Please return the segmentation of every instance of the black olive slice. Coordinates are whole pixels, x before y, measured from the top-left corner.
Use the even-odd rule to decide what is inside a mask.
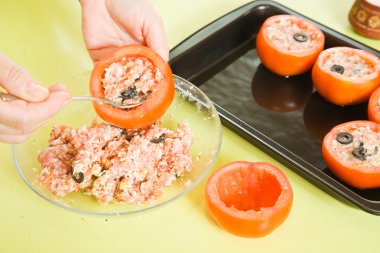
[[[298,32],[294,34],[293,37],[295,41],[300,42],[306,42],[308,39],[308,35],[302,32]]]
[[[162,133],[160,136],[156,137],[155,137],[150,140],[151,142],[156,144],[161,143],[165,141],[165,133]]]
[[[353,139],[353,138],[352,134],[346,132],[342,132],[337,135],[336,140],[341,144],[347,145],[348,144],[352,143]]]
[[[344,67],[340,65],[333,65],[330,70],[333,72],[336,72],[342,74],[344,73]]]
[[[137,93],[136,86],[134,85],[130,87],[126,90],[122,92],[120,97],[122,98],[122,102],[127,99],[131,99],[137,96]]]
[[[82,183],[84,180],[84,174],[81,172],[74,173],[73,169],[72,171],[71,169],[71,175],[73,179],[76,183]]]

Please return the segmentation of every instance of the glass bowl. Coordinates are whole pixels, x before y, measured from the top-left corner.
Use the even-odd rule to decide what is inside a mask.
[[[207,96],[194,85],[178,76],[174,76],[176,88],[174,101],[168,110],[162,118],[162,126],[174,130],[178,123],[187,122],[194,135],[194,142],[191,149],[191,153],[194,165],[191,171],[176,181],[170,186],[165,188],[163,195],[154,201],[143,204],[132,205],[128,204],[110,203],[106,205],[100,204],[95,197],[87,195],[82,192],[71,193],[64,197],[57,197],[37,181],[41,168],[37,159],[38,153],[48,146],[49,135],[54,125],[62,124],[77,128],[85,125],[89,125],[96,116],[90,101],[73,101],[56,115],[45,125],[36,131],[25,143],[12,146],[13,159],[18,172],[23,179],[32,190],[49,202],[69,210],[87,214],[102,215],[123,215],[140,212],[154,208],[170,202],[182,196],[193,188],[207,175],[214,163],[219,153],[221,144],[221,124],[217,111]],[[88,87],[90,71],[68,79],[63,82],[68,88],[71,94],[84,95],[88,94]]]

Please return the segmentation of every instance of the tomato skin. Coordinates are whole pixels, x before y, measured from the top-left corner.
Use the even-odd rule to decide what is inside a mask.
[[[281,76],[290,76],[304,73],[311,69],[320,52],[323,50],[325,37],[323,33],[317,27],[303,19],[290,15],[278,15],[268,18],[262,25],[257,36],[256,43],[256,50],[264,66],[274,73],[275,73]],[[264,31],[269,22],[274,19],[282,19],[280,18],[291,19],[297,23],[301,22],[314,28],[314,31],[318,33],[320,38],[315,48],[296,52],[287,51],[278,49],[265,35]]]
[[[312,77],[313,83],[318,93],[328,101],[334,104],[342,106],[358,104],[367,101],[373,91],[380,83],[380,64],[378,58],[374,55],[363,50],[345,47],[335,47],[323,51],[319,56],[312,69]],[[345,50],[350,53],[359,55],[362,58],[375,65],[375,71],[366,77],[356,78],[346,78],[337,73],[333,73],[323,70],[321,66],[325,57],[335,50]]]
[[[368,107],[368,119],[376,123],[380,124],[380,87],[378,87],[371,95],[369,100]]]
[[[215,171],[208,180],[206,188],[206,202],[208,211],[214,219],[222,228],[235,235],[242,237],[261,237],[270,233],[283,223],[288,216],[291,210],[293,201],[293,192],[290,184],[284,173],[276,167],[270,164],[262,162],[256,162],[238,161],[227,164]],[[217,186],[223,179],[222,173],[235,170],[239,170],[247,172],[259,178],[266,173],[275,176],[281,188],[281,192],[276,200],[275,204],[272,206],[263,207],[258,211],[250,209],[245,211],[236,209],[234,206],[228,206],[223,202],[218,194]],[[271,187],[267,185],[264,189]]]
[[[356,166],[339,161],[336,157],[332,148],[332,143],[338,133],[340,133],[341,129],[346,129],[348,125],[351,128],[356,128],[360,126],[367,126],[371,128],[374,132],[380,133],[380,125],[370,121],[362,120],[358,120],[356,121],[352,121],[341,124],[333,128],[325,137],[322,144],[322,154],[325,161],[330,170],[343,181],[352,186],[361,189],[366,189],[380,187],[380,168],[368,168],[365,164],[360,166]]]
[[[102,79],[105,73],[105,69],[115,62],[120,62],[125,57],[144,57],[151,61],[160,71],[162,75],[162,80],[157,84],[157,88],[150,95],[142,105],[126,110],[117,109],[107,104],[99,104],[95,102],[93,104],[95,111],[102,119],[119,127],[130,129],[143,128],[160,119],[169,107],[174,99],[174,92],[175,92],[173,76],[169,65],[153,50],[140,45],[127,45],[120,48],[105,58],[98,61],[95,65],[90,78],[90,93],[92,97],[104,98],[104,90],[102,84]]]

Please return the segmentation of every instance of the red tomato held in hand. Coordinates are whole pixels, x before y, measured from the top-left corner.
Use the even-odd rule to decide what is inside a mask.
[[[341,106],[357,104],[366,101],[374,90],[380,83],[380,62],[378,57],[366,51],[347,47],[337,47],[333,48],[330,48],[322,52],[315,63],[312,72],[312,77],[314,85],[320,95],[330,102]]]
[[[206,187],[206,197],[207,207],[211,215],[220,226],[233,234],[243,237],[261,237],[270,233],[284,222],[288,215],[292,207],[293,195],[292,188],[287,178],[283,172],[276,167],[267,163],[257,162],[238,161],[226,165],[220,168],[213,173],[208,180]]]
[[[106,69],[113,63],[123,62],[125,59],[129,58],[134,59],[139,58],[150,61],[160,72],[162,76],[161,80],[157,84],[155,88],[142,105],[129,109],[118,109],[107,104],[101,104],[94,102],[93,105],[97,114],[105,121],[122,128],[132,129],[145,127],[160,119],[172,103],[175,90],[173,76],[169,65],[153,50],[143,46],[137,45],[129,45],[120,48],[107,57],[97,62],[93,69],[90,81],[90,92],[92,97],[104,98],[105,94],[104,93],[103,80],[105,76]]]
[[[324,48],[325,37],[321,30],[313,24],[301,18],[290,15],[279,15],[268,18],[261,27],[256,40],[256,49],[259,56],[264,65],[270,70],[275,73],[282,76],[289,76],[301,74],[311,69],[318,55]]]
[[[371,94],[368,105],[368,116],[369,120],[370,120],[379,124],[380,124],[380,87],[379,87]]]
[[[370,188],[380,187],[380,125],[370,121],[358,121],[347,122],[334,127],[325,137],[322,146],[322,152],[324,160],[331,171],[343,181],[354,187],[363,189]]]

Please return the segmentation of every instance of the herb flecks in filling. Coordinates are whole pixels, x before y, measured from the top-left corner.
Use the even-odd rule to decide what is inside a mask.
[[[368,149],[364,147],[364,142],[360,142],[358,147],[355,147],[352,152],[352,153],[354,156],[362,161],[365,161],[367,157],[369,157],[373,155],[376,155],[378,151],[378,146],[375,146],[374,151],[373,153],[368,153]]]
[[[161,143],[165,141],[165,133],[162,133],[160,136],[152,138],[150,141],[153,143],[157,144]]]

